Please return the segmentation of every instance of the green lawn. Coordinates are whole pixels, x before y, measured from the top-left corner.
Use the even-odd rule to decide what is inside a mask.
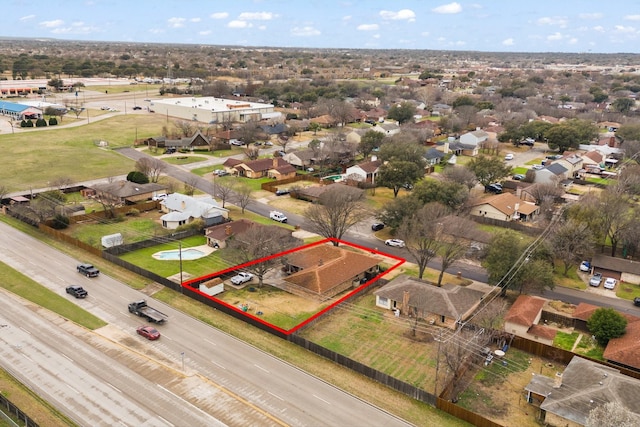
[[[5,264],[0,261],[0,274],[3,278],[0,282],[0,287],[5,289],[40,306],[45,308],[89,329],[96,329],[106,325],[104,321],[91,314],[70,301],[36,282]]]
[[[171,230],[164,229],[158,222],[151,219],[140,217],[126,218],[122,221],[113,221],[101,223],[79,224],[72,225],[68,230],[68,234],[77,239],[96,247],[101,247],[101,237],[107,235],[118,233],[122,234],[125,243],[127,244],[145,240],[157,236],[162,236],[170,234]]]
[[[553,346],[569,351],[571,351],[575,342],[580,334],[579,332],[573,332],[570,334],[558,331],[554,339]]]

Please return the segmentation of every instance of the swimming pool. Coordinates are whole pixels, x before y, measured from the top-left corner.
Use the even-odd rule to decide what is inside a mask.
[[[335,175],[331,176],[329,176],[322,178],[326,180],[331,180],[335,182],[341,181],[342,179],[342,175]]]
[[[153,254],[152,256],[157,259],[162,260],[180,260],[180,249],[174,250],[161,251]],[[182,260],[193,260],[198,259],[207,255],[206,253],[197,249],[191,248],[182,249]]]

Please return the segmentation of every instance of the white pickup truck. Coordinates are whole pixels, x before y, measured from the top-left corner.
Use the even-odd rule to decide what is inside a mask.
[[[278,211],[271,211],[270,213],[270,217],[271,219],[282,223],[286,223],[287,221],[287,217],[282,213]]]

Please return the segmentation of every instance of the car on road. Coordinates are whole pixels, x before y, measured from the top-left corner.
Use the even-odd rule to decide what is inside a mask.
[[[103,106],[102,105],[101,110],[107,111],[111,109],[111,107],[107,106]]]
[[[235,285],[239,285],[248,282],[252,280],[253,276],[251,273],[241,272],[231,278],[231,283]]]
[[[371,227],[372,231],[378,231],[384,229],[384,227],[385,227],[383,223],[373,223]]]
[[[640,306],[640,297],[635,297],[633,301],[634,305],[636,306]]]
[[[525,175],[521,174],[514,174],[512,177],[512,179],[517,180],[523,180],[525,177]]]
[[[563,156],[559,154],[554,154],[556,155],[547,155],[546,158],[552,160],[557,160],[563,157]]]
[[[66,287],[66,293],[71,295],[75,297],[76,298],[82,299],[87,297],[88,293],[82,286],[76,285],[71,285]]]
[[[591,270],[591,266],[590,262],[585,260],[585,261],[582,262],[579,267],[579,270],[583,272],[588,272]]]
[[[270,141],[266,141],[265,144],[267,146],[273,146],[273,143]]]
[[[287,218],[282,212],[275,211],[271,211],[270,214],[270,219],[283,223],[286,223],[288,219]]]
[[[507,154],[506,154],[504,159],[508,161],[508,160],[512,160],[514,159],[514,155],[513,153],[509,153]]]
[[[231,139],[229,143],[230,145],[239,146],[244,146],[244,142],[241,141],[236,139]]]
[[[617,284],[617,280],[609,277],[605,279],[604,285],[603,285],[605,289],[609,289],[610,290],[614,289],[616,284]]]
[[[402,248],[405,247],[405,243],[403,240],[397,239],[388,239],[385,241],[385,245],[390,246]]]
[[[159,339],[161,335],[159,331],[155,328],[151,326],[145,325],[146,326],[141,326],[136,329],[137,334],[142,336],[149,340],[155,340]]]
[[[600,273],[596,273],[590,278],[589,283],[590,286],[598,287],[600,284],[602,280],[602,274]]]
[[[97,277],[100,273],[98,269],[91,264],[87,263],[82,263],[77,266],[77,271],[87,277]]]
[[[138,106],[134,106],[133,109],[134,110],[142,110],[142,107]]]

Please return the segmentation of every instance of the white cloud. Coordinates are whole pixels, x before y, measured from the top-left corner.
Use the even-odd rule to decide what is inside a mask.
[[[198,34],[202,36],[206,36],[211,34],[213,32],[210,30],[203,30],[205,31],[200,31]]]
[[[603,17],[603,14],[601,13],[581,13],[578,15],[580,19],[587,19],[591,20],[595,19],[599,19]]]
[[[514,46],[515,44],[515,42],[513,38],[508,38],[502,41],[502,45],[507,46]]]
[[[443,5],[442,5],[432,9],[432,12],[439,14],[456,14],[461,12],[462,11],[462,7],[459,3],[455,2],[447,4]]]
[[[208,16],[213,19],[225,19],[229,17],[229,13],[225,12],[217,12],[212,14]]]
[[[346,16],[345,16],[341,19],[344,21],[350,21],[352,18],[352,16],[348,15]]]
[[[381,37],[381,35],[380,34],[376,34],[371,37],[375,39],[380,39]]]
[[[357,25],[357,30],[364,31],[375,31],[379,29],[379,28],[378,24],[362,24],[358,26]]]
[[[424,37],[428,37],[430,34],[430,33],[426,31],[419,34]]]
[[[536,21],[538,25],[547,25],[558,26],[561,28],[565,28],[567,25],[567,21],[565,18],[561,17],[544,17],[540,18]]]
[[[627,15],[623,17],[624,20],[639,21],[640,21],[640,15]]]
[[[552,41],[562,40],[563,36],[561,33],[557,32],[547,36],[547,40]]]
[[[59,19],[56,20],[46,21],[41,22],[39,25],[46,28],[55,28],[64,25],[64,21]]]
[[[573,45],[578,43],[578,39],[576,38],[570,38],[568,42],[568,43]]]
[[[174,28],[179,28],[183,27],[186,20],[185,18],[172,17],[167,20],[169,27]]]
[[[261,25],[257,27],[258,29],[263,31],[267,29],[267,26],[265,25]]]
[[[311,26],[306,26],[302,27],[295,27],[291,29],[290,33],[294,36],[300,36],[305,37],[314,36],[318,36],[322,33],[319,30]]]
[[[227,25],[228,28],[248,28],[252,27],[252,24],[247,22],[248,21],[236,20],[231,20]]]
[[[56,27],[50,32],[53,34],[89,34],[99,32],[98,28],[86,25],[83,21],[76,21],[65,27],[61,26]]]
[[[270,12],[244,12],[239,15],[238,19],[241,20],[270,20],[274,19],[278,17],[278,15]]]
[[[27,15],[20,18],[19,17],[19,21],[23,22],[26,21],[33,19],[37,16],[35,15],[31,14],[33,15]]]
[[[201,18],[197,17],[195,18],[191,18],[190,21],[191,22],[195,23],[200,22],[201,22]]]
[[[410,22],[416,21],[415,20],[416,15],[412,10],[408,9],[403,9],[396,12],[392,11],[383,10],[379,13],[382,18],[386,20],[406,20]]]
[[[603,33],[605,30],[606,29],[602,26],[594,26],[592,29],[593,31]]]
[[[165,32],[165,30],[163,29],[149,29],[151,30],[147,30],[152,34],[161,34]]]
[[[620,33],[624,33],[631,34],[636,32],[636,31],[635,27],[618,25],[615,25],[614,28],[616,32]]]

